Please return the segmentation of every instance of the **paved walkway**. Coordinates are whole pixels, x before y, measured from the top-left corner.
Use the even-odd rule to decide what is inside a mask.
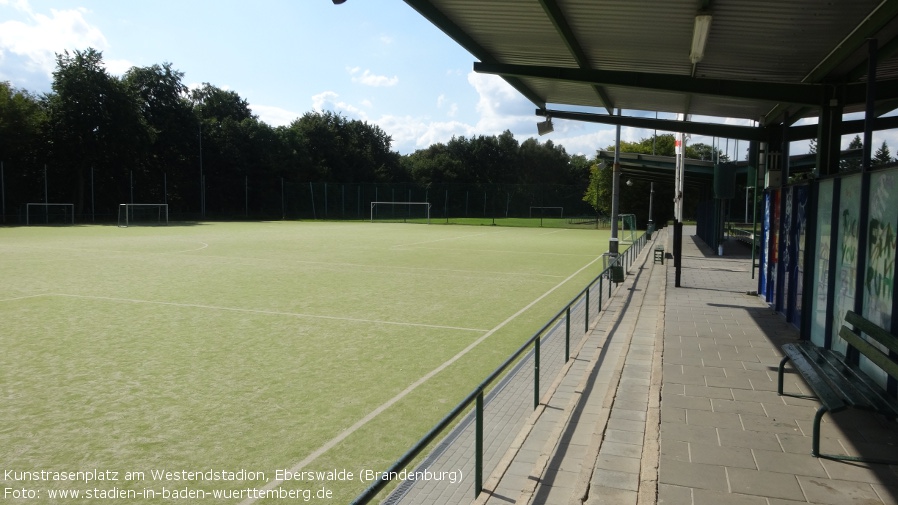
[[[655,504],[676,505],[731,504],[786,505],[802,503],[829,504],[898,504],[898,466],[854,464],[810,457],[810,425],[817,406],[816,401],[776,395],[776,372],[782,343],[798,339],[797,331],[750,291],[755,290],[749,251],[736,242],[727,245],[721,258],[692,236],[695,228],[685,227],[681,287],[675,287],[672,260],[654,263],[651,243],[635,263],[608,310],[602,312],[537,410],[532,413],[488,480],[476,504]],[[898,458],[898,425],[866,413],[847,412],[824,417],[822,450],[837,453]],[[788,374],[786,392],[808,393],[799,376]],[[427,503],[461,503],[456,497],[430,495]],[[667,228],[655,237],[672,250]]]

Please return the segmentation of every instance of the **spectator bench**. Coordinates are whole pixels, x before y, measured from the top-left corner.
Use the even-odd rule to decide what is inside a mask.
[[[794,369],[802,376],[813,391],[821,404],[815,415],[813,423],[812,456],[823,458],[877,463],[896,464],[898,461],[887,461],[860,457],[820,454],[820,422],[826,412],[835,413],[851,407],[876,412],[892,420],[898,418],[898,400],[872,379],[852,360],[847,359],[841,352],[819,347],[809,341],[800,341],[783,345],[782,349],[785,355],[779,364],[778,373],[778,394],[783,396],[784,366],[790,360]],[[890,376],[898,380],[898,362],[893,356],[898,353],[898,338],[852,311],[848,311],[839,335],[851,346]],[[859,334],[865,334],[886,348],[885,352]]]

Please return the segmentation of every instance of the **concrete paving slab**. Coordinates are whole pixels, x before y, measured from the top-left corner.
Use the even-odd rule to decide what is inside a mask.
[[[661,265],[636,259],[626,282],[583,339],[586,345],[544,399],[551,408],[538,409],[506,438],[515,438],[501,473],[475,504],[697,505],[890,504],[898,505],[898,466],[856,464],[811,457],[810,424],[818,405],[816,400],[777,395],[776,378],[782,343],[798,339],[797,331],[756,296],[745,294],[757,288],[751,276],[751,255],[740,255],[738,244],[726,247],[727,257],[719,257],[694,236],[694,227],[684,230],[682,287],[675,287],[673,261]],[[823,417],[821,450],[834,454],[898,454],[898,425],[866,413],[848,412]],[[471,502],[472,493],[455,490],[410,495],[410,503],[454,504]],[[808,387],[796,374],[788,373],[785,380],[787,393],[808,394]],[[672,251],[672,242],[666,229],[655,235]],[[522,415],[509,412],[509,419]]]

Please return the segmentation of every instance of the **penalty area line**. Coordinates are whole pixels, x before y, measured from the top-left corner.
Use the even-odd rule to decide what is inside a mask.
[[[555,291],[598,261],[601,257],[600,255],[572,274],[480,337],[454,356],[427,374],[417,380],[395,396],[375,409],[351,426],[318,448],[301,461],[292,466],[287,472],[291,473],[298,472],[326,452],[347,438],[352,434],[430,379],[457,361],[499,330],[504,327]],[[266,491],[274,489],[286,481],[278,479],[273,479],[258,489]],[[238,505],[251,505],[258,500],[253,498],[247,498]]]

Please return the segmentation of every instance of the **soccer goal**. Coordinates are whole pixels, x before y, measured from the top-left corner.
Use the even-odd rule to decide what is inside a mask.
[[[135,204],[120,204],[118,215],[118,227],[139,226],[155,226],[168,224],[168,204]]]
[[[636,237],[636,218],[635,214],[618,214],[620,237],[624,237],[624,233],[628,232],[630,244],[635,243]]]
[[[428,202],[415,202],[373,201],[371,204],[371,222],[379,221],[400,222],[425,222],[430,225],[430,218],[431,204]]]
[[[74,225],[74,205],[71,203],[26,203],[26,225]]]

